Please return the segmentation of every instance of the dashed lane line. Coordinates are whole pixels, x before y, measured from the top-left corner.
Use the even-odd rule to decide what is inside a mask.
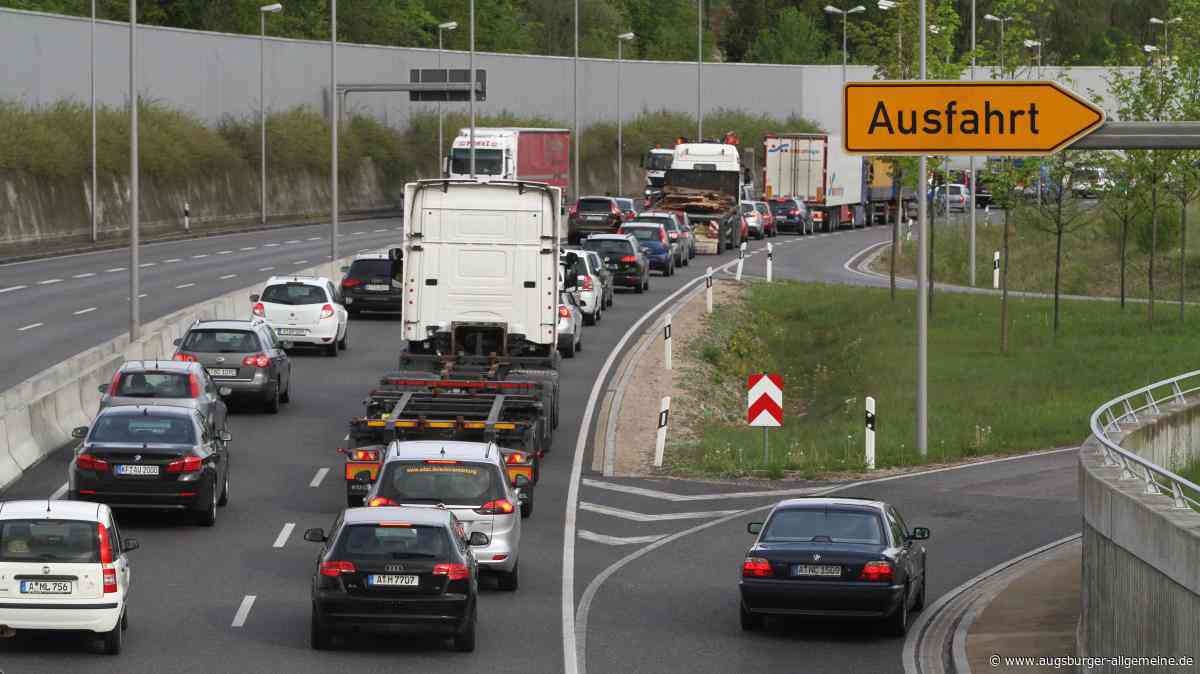
[[[637,522],[650,522],[716,518],[739,512],[739,510],[727,510],[695,512],[648,514],[586,502],[579,502],[579,509],[581,510]]]
[[[157,266],[157,263],[151,262],[147,262],[149,263],[143,263],[139,265],[139,268],[145,268]]]
[[[19,285],[10,287],[0,289],[0,294],[16,291],[24,289],[28,287],[27,285]]]
[[[174,263],[179,262],[182,260],[179,258],[172,258],[170,259],[164,260],[164,263]]]
[[[259,269],[258,271],[262,272],[274,270],[276,268],[273,266],[267,266],[269,267],[264,267]]]
[[[219,251],[215,254],[220,255],[224,255],[231,254],[234,252],[231,250],[222,250],[224,251]]]
[[[78,316],[90,313],[96,311],[98,307],[91,307],[83,309],[73,312],[73,315]]]
[[[281,244],[277,243],[268,243],[263,245],[265,246],[263,247],[277,247]]]
[[[62,282],[62,279],[53,278],[55,279],[48,279],[38,282],[38,285],[47,285],[54,284]]]
[[[273,544],[273,548],[281,548],[285,546],[287,541],[295,527],[295,523],[289,522],[283,525],[283,527]]]
[[[72,278],[76,279],[80,279],[92,277],[96,275],[94,272],[89,272],[73,275]]]
[[[579,538],[593,542],[613,546],[653,543],[661,538],[666,534],[630,537],[619,537],[602,534],[580,529],[578,533]]]
[[[114,268],[110,268],[105,270],[105,273],[113,273],[126,271],[126,267],[116,267]]]
[[[283,243],[288,244],[292,244],[301,243],[301,241],[299,240],[288,240]]]
[[[246,246],[248,247],[243,247],[238,250],[242,251],[252,251],[257,249],[257,246]]]
[[[229,274],[223,275],[219,277],[219,280],[225,280],[237,277],[237,273],[233,273]]]
[[[62,498],[66,493],[70,484],[65,482],[57,488],[50,496],[50,500],[57,500]]]
[[[254,603],[256,599],[256,595],[245,595],[236,613],[232,623],[232,627],[241,627],[245,624]]]
[[[319,487],[323,480],[329,472],[330,469],[327,467],[321,467],[317,472],[315,476],[311,482],[309,486],[314,488]]]
[[[306,258],[305,260],[298,260],[293,262],[293,264],[297,265],[301,264],[305,264],[309,262]]]
[[[18,328],[18,331],[26,331],[30,330],[35,329],[44,325],[45,324],[40,322],[24,326],[25,327]]]
[[[322,240],[322,237],[310,237],[306,240],[311,241],[318,241]]]
[[[197,284],[193,283],[184,283],[186,284],[181,284],[176,286],[175,288],[178,289],[183,289],[195,286]]]
[[[201,259],[206,258],[210,255],[206,254],[199,254],[191,256],[194,259]]]

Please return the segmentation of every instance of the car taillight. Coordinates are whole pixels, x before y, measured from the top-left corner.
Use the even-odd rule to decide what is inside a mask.
[[[271,365],[271,358],[264,354],[255,354],[244,357],[242,363],[246,367],[267,368]]]
[[[353,460],[358,461],[370,461],[374,462],[379,460],[379,452],[376,450],[353,450],[352,455]]]
[[[669,234],[669,238],[672,240],[676,240],[679,236],[678,232],[673,231]]]
[[[356,567],[352,562],[346,561],[325,561],[320,563],[319,568],[320,575],[331,577],[338,577],[343,574],[356,573]]]
[[[252,315],[259,317],[265,317],[265,308],[263,303],[259,302],[254,305],[252,309]]]
[[[195,374],[189,374],[189,390],[191,399],[200,397],[201,391],[200,384],[198,378]]]
[[[444,575],[451,581],[462,580],[469,577],[469,569],[465,564],[447,563],[439,563],[434,565],[433,571],[433,575]]]
[[[767,559],[759,557],[749,557],[744,560],[742,573],[743,577],[753,577],[757,578],[766,577],[773,577],[773,571],[769,561]]]
[[[528,463],[529,455],[522,452],[511,452],[505,459],[505,463],[509,465]]]
[[[660,228],[659,233],[659,237],[662,244],[668,245],[668,240],[667,235],[665,230]]]
[[[190,473],[202,470],[203,464],[203,460],[197,456],[189,456],[170,462],[166,468],[166,473]]]
[[[198,359],[194,356],[189,354],[183,353],[178,353],[174,355],[174,360],[178,361],[187,362],[198,362]]]
[[[574,205],[569,208],[568,213],[569,217],[575,217],[578,212],[578,205]]]
[[[108,470],[108,464],[107,462],[89,454],[84,453],[78,455],[75,461],[76,467],[82,470],[90,470],[103,472]]]
[[[334,310],[331,304],[325,304],[321,310],[320,319],[332,318],[334,314]]]
[[[121,377],[121,373],[119,369],[114,375],[111,382],[108,390],[108,394],[115,396],[118,390],[119,384]],[[177,360],[181,360],[177,354],[175,358]]]
[[[637,257],[630,255],[628,256],[624,256],[620,258],[620,261],[624,263],[633,263],[637,261]]]
[[[102,564],[110,564],[114,561],[112,548],[106,527],[101,523],[97,523],[97,530],[100,560]]]
[[[374,497],[367,503],[368,507],[395,506],[399,504],[389,498],[383,497]]]
[[[344,288],[352,288],[362,284],[363,282],[362,280],[355,278],[348,278],[350,277],[342,279],[341,286]]]
[[[567,306],[561,304],[558,311],[560,318],[567,319],[571,318],[571,314]]]
[[[872,561],[865,564],[863,568],[859,579],[864,581],[875,582],[891,582],[893,579],[893,568],[890,562],[882,561]]]
[[[480,514],[489,515],[508,514],[513,513],[515,509],[512,503],[507,498],[502,498],[489,501],[480,506],[476,511]]]
[[[118,591],[116,571],[114,568],[102,568],[103,586],[103,591],[105,594],[114,593]]]
[[[614,207],[611,208],[611,215],[624,219],[622,213],[619,209],[614,206]]]
[[[791,216],[798,216],[800,213],[798,209],[792,209],[788,211],[788,215]]]
[[[594,287],[592,279],[590,275],[583,276],[583,282],[582,286],[583,290],[588,291],[592,291]]]

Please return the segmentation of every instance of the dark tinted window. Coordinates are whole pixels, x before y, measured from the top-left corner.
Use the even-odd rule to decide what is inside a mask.
[[[646,169],[664,171],[670,168],[673,158],[673,154],[661,153],[647,153],[644,163]]]
[[[795,203],[790,201],[773,201],[771,204],[771,208],[774,214],[784,213],[796,207]]]
[[[630,243],[625,240],[603,239],[589,239],[584,241],[584,247],[589,250],[593,250],[601,254],[611,254],[632,255],[634,252]]]
[[[755,208],[753,204],[749,204],[743,203],[740,207],[742,213],[751,213],[755,212]]]
[[[362,259],[353,262],[348,272],[348,276],[359,278],[390,277],[392,273],[392,268],[393,264],[390,260],[372,259]]]
[[[620,198],[615,199],[619,208],[628,211],[635,210],[634,203],[631,199]]]
[[[585,198],[579,200],[579,211],[594,212],[610,212],[613,207],[613,202],[609,199],[591,199]]]
[[[754,204],[754,209],[760,213],[767,213],[768,211],[766,204],[759,202]]]
[[[638,216],[633,222],[629,223],[631,225],[639,223],[651,223],[663,225],[668,231],[675,229],[675,221],[673,218],[664,216]]]
[[[190,330],[181,346],[181,350],[199,353],[255,353],[261,351],[260,344],[258,337],[254,332],[247,330],[202,330]]]
[[[336,544],[334,554],[336,559],[354,561],[405,559],[409,558],[445,560],[450,558],[451,544],[447,528],[439,526],[423,526],[397,522],[377,524],[353,524],[343,528]]]
[[[162,398],[191,398],[189,375],[181,373],[146,372],[148,373],[127,373],[122,375],[118,382],[115,395],[127,397]]]
[[[260,299],[263,302],[294,306],[303,305],[323,304],[328,302],[326,290],[318,286],[299,283],[275,284],[266,288]]]
[[[660,241],[660,235],[658,227],[622,227],[622,233],[631,234],[640,241]]]
[[[110,414],[100,416],[93,426],[88,440],[92,443],[119,443],[134,444],[147,443],[170,444],[195,444],[195,436],[193,424],[189,418],[178,416],[167,417],[150,414]]]
[[[883,540],[879,517],[874,513],[863,511],[816,509],[793,509],[779,511],[768,521],[761,540],[766,542],[809,541],[821,536],[828,537],[832,542],[874,544],[880,544]]]
[[[485,175],[501,175],[503,168],[503,151],[494,149],[481,149],[477,147],[475,151],[475,173]],[[470,158],[470,150],[466,148],[457,148],[452,150],[451,157],[451,173],[461,175],[471,173]]]
[[[463,463],[443,464],[420,462],[392,462],[387,464],[378,495],[403,503],[412,500],[444,503],[448,505],[481,505],[488,501],[505,497],[495,466]]]
[[[97,524],[93,522],[39,519],[35,520],[10,520],[0,521],[0,562],[33,562],[100,563]]]

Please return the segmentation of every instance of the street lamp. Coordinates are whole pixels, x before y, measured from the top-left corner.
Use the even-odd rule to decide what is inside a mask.
[[[621,105],[621,83],[623,52],[623,44],[634,39],[635,35],[632,31],[617,35],[618,60],[617,65],[617,103],[618,137],[617,196],[623,195],[623,125]]]
[[[96,104],[95,49],[96,1],[92,0],[91,5],[90,38],[90,65],[91,99],[90,107],[91,123],[91,167],[92,197],[90,213],[92,234],[92,241],[96,242],[98,238],[97,205],[98,201],[97,195],[98,181],[96,170],[97,162],[97,154],[96,150],[97,142]]]
[[[999,17],[987,13],[984,17],[985,20],[999,23],[1000,27],[1000,41],[998,49],[1001,75],[1002,80],[1004,77],[1004,32],[1005,24],[1013,19],[1013,17]]]
[[[337,0],[330,0],[330,59],[330,76],[329,93],[330,97],[331,161],[331,227],[330,250],[330,278],[333,278],[338,256],[338,221],[339,199],[338,188],[339,184],[338,169],[338,129],[340,120],[339,99],[337,88]]]
[[[1041,79],[1042,57],[1042,42],[1040,41],[1027,39],[1023,41],[1024,46],[1029,49],[1037,49],[1037,77]]]
[[[131,344],[140,337],[139,257],[139,208],[140,202],[138,134],[138,105],[139,101],[137,83],[137,0],[129,0],[129,38],[130,42],[129,61],[130,153],[130,320],[129,339]],[[97,200],[93,194],[93,204]]]
[[[898,79],[904,79],[903,74],[902,56],[903,52],[902,41],[902,16],[897,16],[897,52],[898,56],[897,65],[897,71]],[[885,11],[898,8],[899,2],[892,0],[878,0],[877,5],[880,10]]]
[[[443,36],[443,31],[449,30],[450,31],[456,30],[458,26],[457,22],[451,21],[438,24],[438,52],[437,63],[439,72],[442,68]],[[439,99],[438,106],[438,163],[440,164],[445,156],[444,151],[443,128],[443,108],[442,103]]]
[[[697,119],[698,123],[697,138],[698,143],[703,139],[703,115],[701,91],[703,55],[703,0],[697,0],[697,45]]]
[[[840,9],[831,5],[826,5],[824,11],[829,14],[841,15],[843,20],[843,55],[842,74],[843,84],[846,84],[847,50],[847,37],[846,28],[848,15],[856,13],[865,12],[865,7],[861,5],[846,10]]]
[[[1182,17],[1176,17],[1164,20],[1156,17],[1151,17],[1148,21],[1152,24],[1163,26],[1164,34],[1163,48],[1164,52],[1169,52],[1168,33],[1169,25],[1174,24],[1182,23]]]
[[[260,154],[261,164],[260,171],[261,193],[261,224],[265,225],[267,220],[267,177],[266,138],[265,63],[265,23],[266,15],[270,13],[279,13],[284,9],[281,3],[276,3],[259,7],[260,17]]]
[[[579,89],[578,74],[579,52],[579,0],[574,0],[574,10],[573,24],[574,34],[573,85],[573,126],[572,131],[574,150],[574,163],[573,180],[574,196],[577,200],[580,195],[580,138],[579,115]]]

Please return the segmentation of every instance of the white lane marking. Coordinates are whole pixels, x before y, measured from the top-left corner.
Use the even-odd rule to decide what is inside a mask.
[[[383,233],[388,231],[388,230],[384,228],[379,228],[381,229],[375,229],[374,232],[377,233]]]
[[[264,267],[259,269],[260,272],[269,271],[273,270],[276,268],[273,266],[267,266],[269,267]]]
[[[57,488],[50,496],[50,500],[56,500],[60,499],[64,496],[68,489],[69,483],[65,482]]]
[[[298,260],[293,262],[293,264],[299,265],[300,264],[304,264],[308,263],[308,260],[304,259],[306,260]]]
[[[581,483],[585,486],[673,502],[681,502],[773,497],[810,494],[825,487],[814,487],[774,490],[720,493],[689,495],[672,493],[628,485],[601,481],[593,479],[585,478]]]
[[[236,274],[227,274],[219,277],[219,280],[225,280],[229,279],[234,278],[238,275]]]
[[[360,249],[356,252],[358,253],[362,253],[366,252],[370,250],[369,248],[363,248],[365,249]]]
[[[144,298],[148,296],[148,294],[144,293],[142,293],[138,295],[138,297],[139,299]]]
[[[631,537],[619,537],[602,534],[580,529],[578,533],[579,538],[593,542],[613,546],[651,543],[663,537],[666,534],[658,535],[641,536]]]
[[[234,251],[230,250],[225,250],[221,251],[219,251],[215,254],[219,255],[223,255],[230,254]]]
[[[671,521],[690,519],[703,519],[720,517],[739,512],[738,510],[728,510],[693,512],[653,514],[648,514],[587,502],[579,502],[579,509],[590,512],[637,522],[644,522]]]
[[[47,285],[54,284],[62,282],[62,279],[48,279],[38,282],[38,285]]]
[[[193,283],[184,283],[186,284],[181,284],[176,286],[176,289],[182,289],[195,286],[197,284]]]
[[[298,240],[290,240],[283,242],[286,244],[292,244],[299,243],[302,241]]]
[[[71,277],[77,279],[88,278],[97,275],[91,271],[87,273],[78,274]]]
[[[283,527],[273,544],[273,548],[283,548],[295,527],[295,523],[287,522]]]
[[[112,273],[125,271],[127,269],[124,267],[116,267],[114,268],[110,268],[105,270],[106,273]]]
[[[249,246],[247,247],[243,247],[238,250],[242,251],[252,251],[257,249],[257,246]]]
[[[343,442],[348,442],[350,438],[348,433],[343,439]]]
[[[164,263],[174,263],[179,262],[182,260],[179,258],[170,258],[172,259],[168,259],[164,260]]]
[[[268,243],[263,245],[265,246],[263,247],[277,247],[281,244],[277,243]]]
[[[591,389],[577,437],[568,486],[568,493],[565,506],[562,568],[561,575],[561,616],[564,665],[565,674],[578,674],[587,669],[580,656],[584,651],[577,648],[577,639],[575,598],[575,547],[579,491],[583,458],[591,431],[591,426],[601,391],[615,362],[625,347],[645,322],[691,288],[704,280],[705,276],[698,276],[680,287],[658,303],[631,325],[611,351],[599,372]],[[737,263],[736,259],[717,267],[717,271],[728,269]]]
[[[155,267],[158,264],[153,262],[149,262],[147,263],[143,263],[139,265],[139,268]]]
[[[396,226],[395,231],[403,231],[403,227],[397,227]]]
[[[43,326],[45,323],[38,323],[30,324],[20,328],[18,328],[18,331],[26,331],[34,329]]]
[[[253,605],[256,599],[256,595],[245,595],[235,615],[232,625],[232,627],[240,627],[244,626]]]
[[[2,294],[19,290],[24,289],[28,287],[27,285],[16,285],[18,286],[7,287],[9,288],[0,289],[0,294]]]
[[[193,255],[192,258],[194,259],[198,259],[207,258],[209,254],[199,254],[197,255]]]
[[[318,241],[322,240],[322,237],[310,237],[306,240],[311,241]]]
[[[327,467],[321,467],[317,472],[315,476],[311,482],[309,486],[314,488],[319,486],[328,473],[330,469]]]
[[[86,314],[97,310],[97,307],[91,307],[83,309],[74,312],[72,314],[77,316]]]

